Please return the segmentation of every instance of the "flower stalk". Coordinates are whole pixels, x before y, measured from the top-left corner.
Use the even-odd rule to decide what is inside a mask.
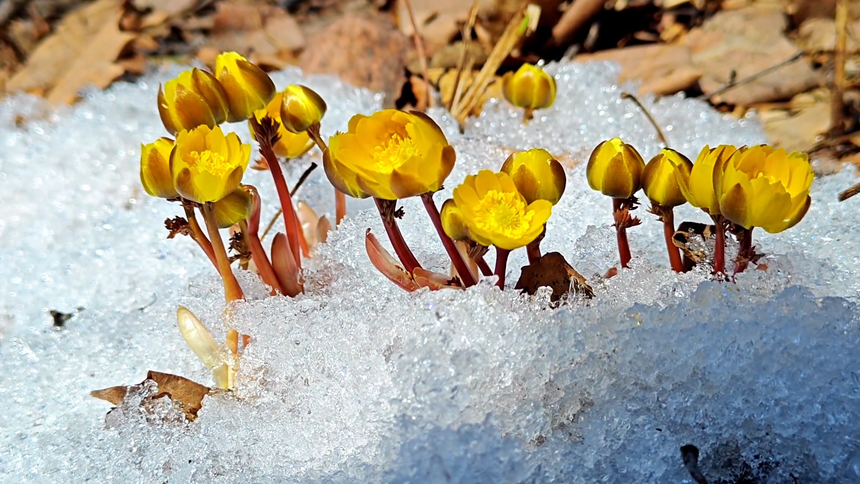
[[[335,195],[336,215],[336,225],[340,225],[341,222],[346,214],[346,203],[345,194],[336,188],[334,190]],[[307,129],[307,133],[324,154],[328,148],[320,133],[321,126],[319,122],[315,122]]]
[[[739,249],[736,261],[735,260],[734,274],[738,274],[744,272],[747,268],[750,262],[754,259],[755,255],[752,245],[752,235],[754,227],[747,229],[742,227],[738,227],[737,235],[739,244]]]
[[[309,249],[301,231],[289,189],[286,182],[277,157],[272,146],[278,141],[278,127],[272,117],[266,116],[258,121],[252,117],[250,121],[259,145],[260,152],[266,161],[272,174],[283,213],[286,233],[294,260],[299,270],[301,270],[301,258],[300,249],[309,254]]]
[[[433,193],[428,192],[420,196],[427,212],[453,264],[455,269],[459,275],[464,287],[469,287],[474,286],[476,282],[470,270],[459,251],[456,247],[453,240],[446,234],[442,226],[440,214],[433,200]]]
[[[188,222],[189,234],[192,239],[197,243],[204,252],[220,274],[220,269],[212,245],[201,228],[195,214],[194,208],[188,201],[183,199],[182,204],[186,214],[186,218]]]
[[[258,233],[260,218],[260,207],[259,196],[254,190],[254,205],[251,216],[248,221],[244,221],[240,222],[241,229],[246,238],[248,248],[251,252],[252,258],[263,282],[271,287],[273,292],[280,292],[282,295],[284,292],[279,283],[276,275],[259,237]]]
[[[496,286],[503,290],[505,286],[506,269],[508,257],[510,253],[510,250],[496,247],[496,251],[495,274],[498,278]]]
[[[396,200],[386,200],[374,197],[374,200],[381,217],[384,227],[395,252],[406,270],[411,273],[416,268],[422,267],[406,243],[396,221],[397,215]]]
[[[629,268],[628,263],[632,258],[626,229],[638,225],[640,222],[638,218],[630,217],[629,210],[633,202],[632,199],[625,199],[613,198],[613,214],[615,223],[617,243],[621,265],[624,268]]]
[[[221,237],[215,217],[214,206],[212,202],[206,202],[201,208],[205,222],[213,248],[218,268],[223,280],[225,291],[225,296],[228,303],[237,300],[244,299],[244,294],[235,277],[232,271],[227,253]]]
[[[674,217],[674,211],[672,206],[664,206],[652,201],[652,205],[650,212],[656,215],[663,224],[664,237],[672,270],[676,272],[685,272],[684,265],[681,258],[679,249],[673,242],[675,232]]]
[[[711,216],[715,223],[715,227],[716,235],[713,259],[713,272],[718,275],[725,274],[725,225],[723,216],[719,214],[713,215]]]

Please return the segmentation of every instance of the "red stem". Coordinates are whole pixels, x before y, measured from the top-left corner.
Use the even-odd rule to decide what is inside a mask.
[[[748,267],[752,253],[752,234],[753,228],[748,229],[743,229],[740,235],[738,257],[735,264],[734,273],[736,274],[744,272]]]
[[[433,200],[433,195],[430,191],[421,195],[421,198],[427,212],[453,264],[455,269],[459,275],[464,287],[469,287],[474,286],[476,282],[469,268],[453,241],[444,231],[438,209]]]
[[[243,292],[230,266],[230,262],[220,235],[215,216],[214,210],[214,206],[210,201],[203,205],[202,209],[203,215],[209,234],[225,288],[225,296],[228,303],[240,299],[245,298]]]
[[[631,253],[626,231],[626,227],[616,222],[616,226],[617,244],[622,268],[628,268],[628,264],[631,258]],[[622,204],[624,200],[613,198],[613,214],[621,211]],[[614,218],[618,221],[618,216]]]
[[[374,200],[380,213],[383,224],[390,241],[398,257],[406,270],[411,273],[416,268],[422,267],[405,241],[394,216],[394,209],[395,201],[379,199],[374,197]]]
[[[671,266],[674,272],[684,272],[684,266],[680,256],[680,250],[673,244],[673,239],[675,231],[674,222],[674,213],[672,207],[663,207],[661,214],[664,226],[664,236]]]
[[[300,227],[291,196],[276,155],[269,146],[261,145],[261,152],[266,160],[273,177],[281,205],[285,223],[286,234],[298,269],[301,270],[300,241]]]
[[[220,272],[215,254],[212,245],[202,230],[197,220],[193,207],[182,204],[183,206],[189,226],[190,234],[191,238],[195,241],[204,252],[216,269]]]
[[[713,261],[713,265],[714,273],[719,274],[725,274],[725,229],[723,223],[722,216],[718,214],[712,216],[715,223],[716,236]]]
[[[341,222],[346,215],[346,203],[345,194],[336,189],[335,189],[336,223],[339,226]],[[320,123],[318,122],[313,124],[307,129],[307,133],[324,155],[327,148],[327,146],[321,136],[320,131]]]
[[[252,258],[263,282],[271,287],[273,291],[279,292],[285,294],[279,283],[276,275],[258,235],[256,230],[251,230],[248,223],[242,221],[240,224],[245,235],[249,250],[251,251]]]
[[[505,285],[506,268],[508,257],[510,253],[510,250],[496,247],[496,254],[495,273],[498,277],[497,287],[503,290]]]
[[[484,256],[480,256],[475,260],[481,272],[485,276],[489,276],[493,274],[491,269],[483,257]]]

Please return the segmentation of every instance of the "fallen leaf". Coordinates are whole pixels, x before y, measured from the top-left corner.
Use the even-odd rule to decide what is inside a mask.
[[[706,95],[721,89],[732,79],[741,79],[758,73],[793,56],[798,50],[783,34],[786,28],[786,21],[780,5],[757,4],[737,10],[719,12],[704,22],[703,26],[692,29],[684,40],[685,45],[689,46],[693,65],[704,73],[698,83]],[[766,75],[723,92],[711,101],[746,106],[752,104],[787,99],[819,84],[820,80],[807,59],[800,59]]]
[[[642,84],[638,90],[639,94],[669,95],[691,88],[702,75],[701,71],[692,64],[690,48],[682,45],[654,44],[652,45],[634,46],[604,51],[592,54],[583,54],[576,56],[576,60],[581,62],[594,61],[613,61],[619,63],[622,69],[618,82],[625,82],[629,80],[641,80]]]
[[[198,0],[130,0],[130,3],[139,11],[149,11],[151,15],[156,13],[170,17],[179,15],[190,11],[198,5]]]
[[[91,396],[107,401],[115,405],[120,405],[129,393],[139,391],[151,379],[157,386],[157,392],[144,398],[139,404],[143,407],[158,399],[166,396],[180,407],[188,421],[195,420],[198,412],[202,407],[202,399],[211,392],[210,388],[178,375],[149,371],[145,380],[139,384],[128,386],[118,386],[92,391]]]
[[[304,48],[305,40],[300,27],[294,18],[284,10],[273,6],[219,2],[216,6],[216,12],[212,16],[211,34],[207,37],[211,45],[204,48],[218,52],[225,51],[235,51],[246,55],[253,61],[268,68],[281,68],[288,64],[287,60],[295,60],[294,53]],[[204,54],[198,53],[198,57],[203,58]],[[206,56],[212,56],[206,51]]]
[[[81,88],[89,84],[104,87],[122,74],[125,70],[115,62],[122,51],[136,34],[119,31],[119,21],[123,14],[122,0],[99,0],[78,8],[64,17],[54,33],[43,40],[32,53],[24,67],[9,80],[6,88],[10,91],[20,90],[33,93],[44,93],[49,101],[55,104],[73,102]]]
[[[329,74],[338,75],[343,81],[358,87],[365,87],[373,91],[385,92],[384,107],[393,107],[395,102],[406,79],[404,66],[412,43],[391,22],[379,17],[352,16],[339,19],[333,23],[308,42],[308,46],[299,59],[299,65],[306,74]]]
[[[535,263],[522,268],[520,277],[516,284],[515,288],[523,291],[530,295],[534,295],[540,287],[548,287],[552,288],[551,302],[557,302],[564,296],[572,291],[576,294],[581,294],[588,298],[593,297],[594,293],[584,277],[575,270],[566,260],[563,255],[557,252],[551,252],[544,255]]]
[[[812,18],[807,20],[799,27],[797,35],[798,45],[806,52],[811,52],[834,51],[836,43],[836,24],[834,19],[830,18]],[[860,21],[855,21],[848,24],[847,28],[846,49],[846,53],[856,53],[860,47]]]
[[[808,149],[816,143],[819,136],[828,132],[830,128],[831,112],[829,100],[819,101],[794,113],[787,110],[762,111],[760,115],[764,122],[764,130],[769,142],[779,148],[783,148],[789,151]]]

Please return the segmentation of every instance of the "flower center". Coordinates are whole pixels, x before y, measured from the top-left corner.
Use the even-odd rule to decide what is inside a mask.
[[[411,158],[419,154],[418,150],[413,140],[409,137],[404,138],[395,133],[385,145],[375,147],[372,154],[374,162],[374,170],[383,174],[390,174]]]
[[[535,212],[526,212],[526,204],[515,192],[502,192],[490,189],[475,209],[475,222],[478,228],[500,234],[510,238],[521,238],[529,229],[529,225]]]
[[[206,172],[218,178],[223,178],[235,167],[228,163],[226,158],[219,153],[212,152],[211,150],[205,150],[201,152],[193,151],[189,154],[190,159],[186,160],[190,166],[194,167],[200,171]]]

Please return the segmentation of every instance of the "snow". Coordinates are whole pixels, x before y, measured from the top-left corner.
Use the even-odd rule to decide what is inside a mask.
[[[856,181],[852,169],[814,181],[810,214],[796,227],[780,235],[754,234],[769,270],[743,273],[735,284],[712,282],[705,270],[678,275],[668,269],[660,224],[641,207],[642,226],[631,228],[632,268],[607,281],[596,277],[617,262],[609,200],[587,188],[583,161],[598,142],[619,135],[649,158],[661,148],[651,127],[632,102],[621,100],[617,66],[596,63],[550,65],[559,83],[557,103],[523,127],[520,112],[493,100],[461,135],[442,109],[431,112],[458,151],[458,163],[436,203],[440,204],[467,174],[484,167],[498,169],[510,149],[547,148],[568,166],[568,188],[550,220],[543,249],[559,251],[592,282],[597,297],[552,309],[546,292],[530,297],[494,288],[490,279],[471,290],[405,293],[376,273],[364,252],[364,231],[384,232],[370,203],[350,200],[350,216],[307,265],[307,295],[270,298],[255,277],[239,273],[249,299],[225,315],[221,282],[206,258],[189,238],[165,239],[164,219],[180,214],[176,205],[148,197],[138,183],[139,145],[165,135],[154,105],[158,84],[179,73],[177,69],[157,71],[139,81],[90,92],[79,105],[52,112],[33,97],[15,96],[0,101],[0,404],[0,482],[299,482],[308,483],[691,482],[678,449],[688,443],[700,448],[700,468],[710,482],[823,482],[860,482],[860,320],[858,310],[860,247],[857,201],[838,203],[834,194]],[[196,422],[176,423],[170,404],[147,415],[130,398],[105,422],[108,404],[87,395],[93,389],[142,382],[148,370],[175,373],[209,385],[212,378],[179,336],[174,315],[179,304],[189,307],[222,339],[228,323],[254,337],[242,361],[236,392],[207,396]],[[703,145],[760,143],[765,139],[756,119],[726,119],[701,102],[675,97],[642,100],[665,130],[670,144],[693,159]],[[295,69],[273,75],[279,88],[300,81],[319,91],[329,104],[322,134],[345,129],[350,115],[378,110],[382,97],[326,77],[305,78]],[[418,200],[406,200],[402,230],[419,260],[435,270],[447,270],[444,252]],[[319,168],[298,194],[320,212],[333,211],[332,192]],[[266,221],[278,208],[269,173],[249,171],[244,180],[261,188]],[[286,166],[292,185],[318,151]],[[508,281],[515,281],[526,256],[519,250],[510,259]],[[689,205],[677,211],[676,220],[709,220]],[[62,328],[52,328],[51,310],[74,314]],[[229,126],[249,141],[246,125]]]

